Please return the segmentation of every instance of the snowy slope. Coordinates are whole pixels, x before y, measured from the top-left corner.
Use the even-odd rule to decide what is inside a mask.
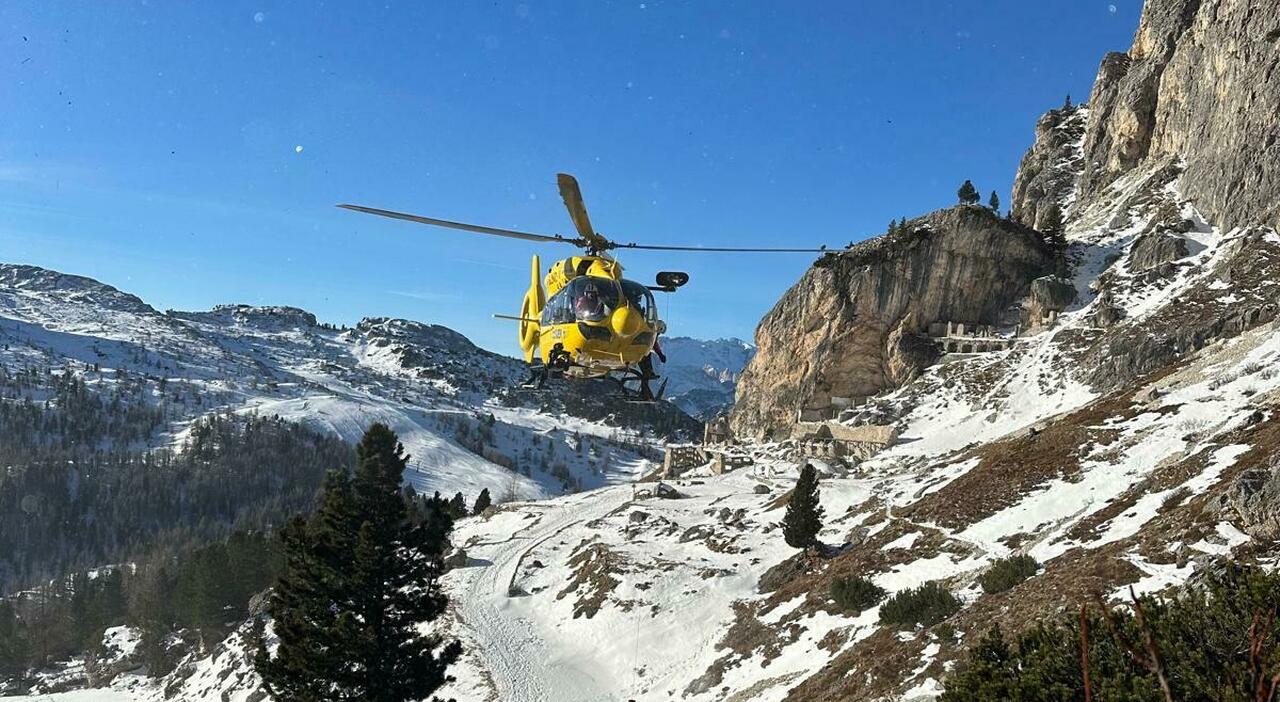
[[[127,378],[140,384],[145,400],[165,407],[174,419],[167,436],[155,437],[155,444],[177,443],[188,420],[213,411],[254,412],[285,417],[355,442],[372,422],[384,422],[397,431],[413,459],[405,480],[421,491],[476,495],[483,487],[498,495],[539,498],[634,478],[653,469],[654,438],[639,439],[636,426],[620,430],[619,422],[589,421],[542,409],[545,400],[510,392],[527,375],[520,361],[481,350],[460,334],[440,326],[398,319],[365,319],[352,329],[337,329],[296,308],[223,305],[206,312],[159,312],[139,299],[91,279],[28,266],[0,265],[0,364],[10,369],[31,367],[81,375],[91,388],[107,388]],[[677,410],[657,408],[680,424]],[[686,419],[683,424],[692,434],[696,425]]]
[[[1176,180],[1152,171],[1120,179],[1108,197],[1071,214],[1069,232],[1078,300],[1049,330],[1020,340],[1008,351],[945,358],[913,383],[875,400],[866,411],[903,428],[900,440],[889,450],[852,468],[822,465],[823,542],[842,548],[817,567],[788,569],[794,557],[777,528],[799,466],[787,444],[743,446],[757,464],[719,477],[702,468],[671,484],[681,496],[659,498],[652,483],[629,484],[640,464],[595,477],[598,489],[542,501],[509,503],[492,515],[463,519],[453,535],[471,560],[445,577],[453,608],[441,626],[466,646],[448,694],[463,700],[687,699],[695,702],[931,698],[968,643],[996,623],[1013,630],[1088,592],[1159,591],[1223,556],[1249,559],[1258,528],[1228,500],[1242,471],[1267,468],[1280,443],[1280,329],[1249,311],[1273,301],[1280,264],[1280,236],[1265,228],[1220,233],[1179,197]],[[466,458],[438,423],[474,410],[473,392],[501,430],[586,437],[603,429],[483,399],[484,391],[424,376],[416,392],[397,382],[414,371],[386,344],[381,321],[347,332],[299,332],[296,326],[267,324],[246,309],[243,321],[191,322],[172,331],[173,343],[195,344],[231,322],[242,345],[216,363],[263,364],[280,375],[272,392],[227,388],[239,404],[298,417],[346,435],[358,431],[359,417],[376,416],[404,429],[414,454],[448,458],[425,466],[428,475],[443,475]],[[879,606],[860,613],[841,612],[827,595],[833,577],[863,575],[891,593],[937,580],[966,603],[948,622],[956,633],[925,629],[899,631],[878,623]],[[249,700],[255,685],[238,634],[164,683],[185,699]],[[1167,328],[1184,329],[1242,312],[1249,325],[1209,324],[1214,334],[1167,357],[1159,371],[1108,386],[1097,383],[1098,353],[1113,357],[1151,335],[1177,345]],[[1134,244],[1172,211],[1180,220],[1187,253],[1158,275],[1135,269]],[[974,581],[995,559],[1025,552],[1042,563],[1041,572],[1009,593],[987,596]],[[159,687],[127,681],[124,700],[159,699]],[[1123,310],[1119,321],[1101,326],[1097,312],[1104,304]],[[409,391],[419,402],[386,401]],[[306,355],[285,350],[305,343]]]
[[[1103,211],[1075,213],[1071,235],[1079,299],[1054,327],[1003,352],[948,359],[914,383],[879,400],[880,410],[905,428],[900,443],[849,473],[836,469],[822,482],[826,543],[844,544],[844,552],[816,571],[796,575],[764,593],[760,579],[792,555],[775,526],[784,511],[777,499],[796,476],[784,446],[754,446],[757,465],[725,476],[697,475],[673,484],[684,496],[667,501],[649,495],[651,486],[619,487],[512,509],[461,524],[456,537],[467,546],[473,565],[449,574],[449,588],[457,598],[455,631],[470,651],[456,693],[460,699],[545,700],[666,699],[763,701],[934,697],[965,641],[998,621],[1011,628],[1053,609],[1070,593],[1156,591],[1179,582],[1211,559],[1250,548],[1249,520],[1219,507],[1240,471],[1266,464],[1280,441],[1273,422],[1280,397],[1280,330],[1273,321],[1185,353],[1165,372],[1120,388],[1096,387],[1083,360],[1109,334],[1120,338],[1182,316],[1203,289],[1230,307],[1254,294],[1247,281],[1223,279],[1247,240],[1255,257],[1280,251],[1280,237],[1268,229],[1222,233],[1207,225],[1169,183],[1147,173],[1119,182]],[[878,624],[878,607],[855,615],[838,611],[826,594],[834,573],[864,575],[891,593],[939,580],[967,604],[954,621],[959,638],[943,638],[929,630],[895,631]],[[1181,233],[1189,252],[1163,277],[1131,272],[1131,244],[1171,202],[1192,225]],[[995,558],[1027,552],[1045,567],[1011,597],[984,595],[974,580]],[[1105,330],[1094,323],[1102,289],[1126,317]],[[877,664],[897,660],[892,677]]]

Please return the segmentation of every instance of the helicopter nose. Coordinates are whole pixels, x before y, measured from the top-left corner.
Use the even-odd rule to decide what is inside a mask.
[[[615,310],[611,318],[611,326],[615,334],[621,337],[630,338],[641,331],[642,323],[641,315],[629,305],[624,305]]]

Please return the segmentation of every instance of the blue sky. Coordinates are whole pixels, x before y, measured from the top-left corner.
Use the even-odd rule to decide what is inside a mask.
[[[578,175],[596,228],[613,238],[663,244],[790,246],[845,243],[881,233],[890,219],[948,206],[965,177],[1007,202],[1011,181],[1039,114],[1071,95],[1084,100],[1104,51],[1128,49],[1141,8],[1137,0],[814,2],[167,2],[62,3],[8,0],[0,15],[0,258],[92,276],[141,296],[158,308],[203,309],[222,302],[297,305],[337,324],[385,314],[447,324],[492,350],[516,353],[514,329],[489,315],[518,309],[533,252],[547,259],[573,252],[384,220],[333,208],[342,201],[546,233],[571,232],[553,178],[558,170]],[[805,256],[632,254],[622,257],[633,277],[647,282],[658,269],[687,269],[693,282],[661,302],[673,334],[750,337],[760,317],[813,260]]]

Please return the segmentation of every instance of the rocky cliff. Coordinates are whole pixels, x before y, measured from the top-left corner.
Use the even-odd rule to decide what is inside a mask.
[[[1181,190],[1210,220],[1226,230],[1245,224],[1275,225],[1280,213],[1280,124],[1275,117],[1275,106],[1280,103],[1280,7],[1272,0],[1156,0],[1147,3],[1131,50],[1106,56],[1090,97],[1090,114],[1083,147],[1084,166],[1080,181],[1082,198],[1095,197],[1118,177],[1152,161],[1179,161],[1186,166]]]
[[[1028,227],[1040,226],[1051,202],[1068,211],[1068,226],[1078,231],[1104,226],[1121,232],[1135,210],[1147,212],[1147,227],[1106,246],[1079,242],[1072,249],[1076,265],[1097,266],[1100,275],[1121,249],[1134,242],[1130,273],[1141,273],[1144,280],[1171,279],[1189,254],[1186,228],[1274,226],[1280,218],[1280,126],[1273,109],[1280,101],[1280,6],[1267,0],[1151,0],[1146,5],[1131,49],[1104,57],[1088,104],[1050,110],[1037,123],[1034,142],[1019,166],[1010,203],[1015,225],[982,216],[978,208],[949,210],[917,221],[921,226],[899,242],[882,239],[825,257],[792,288],[757,327],[758,352],[739,385],[733,423],[736,431],[754,436],[789,427],[804,408],[827,410],[832,398],[857,398],[903,385],[933,359],[931,345],[919,335],[933,322],[997,323],[1010,304],[1027,293],[1031,279],[1051,270]],[[1137,340],[1118,334],[1095,340],[1092,385],[1125,382],[1242,325],[1216,315],[1168,334],[1142,332]],[[1092,290],[1104,297],[1094,312],[1099,327],[1114,327],[1127,312],[1108,303],[1113,276],[1102,275]],[[1189,205],[1205,220],[1193,223],[1181,210]],[[1265,321],[1273,314],[1267,309],[1248,318]],[[1246,250],[1238,264],[1249,266]]]
[[[1076,183],[1080,170],[1081,148],[1089,110],[1082,105],[1051,110],[1041,117],[1036,126],[1034,142],[1021,161],[1013,187],[1011,202],[1011,214],[1014,219],[1033,227],[1038,225],[1049,204],[1054,203],[1065,209],[1074,195]]]
[[[1011,304],[1026,294],[1033,279],[1051,270],[1054,258],[1034,231],[977,206],[962,206],[936,212],[911,222],[904,232],[881,237],[823,257],[785,294],[759,324],[756,335],[758,351],[739,382],[732,424],[739,435],[761,436],[793,425],[800,410],[826,411],[836,398],[867,397],[908,381],[937,356],[936,347],[928,337],[930,323],[953,321],[975,324],[1014,323],[1007,313]]]

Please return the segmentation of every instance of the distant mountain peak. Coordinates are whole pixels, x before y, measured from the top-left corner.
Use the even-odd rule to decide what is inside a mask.
[[[38,266],[22,264],[0,264],[0,287],[17,289],[29,293],[52,295],[71,301],[91,302],[114,309],[144,314],[157,314],[156,310],[136,296],[121,291],[114,287],[88,277],[64,273]]]

